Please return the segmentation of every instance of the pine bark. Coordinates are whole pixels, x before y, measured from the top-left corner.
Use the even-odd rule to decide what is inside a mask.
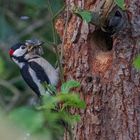
[[[126,0],[126,5],[127,9],[126,12],[128,23],[126,27],[123,31],[118,33],[113,39],[113,48],[109,51],[104,51],[98,47],[97,43],[94,39],[94,27],[84,22],[79,18],[73,14],[69,13],[69,17],[68,24],[65,36],[64,45],[64,72],[65,80],[74,79],[81,83],[81,87],[79,90],[80,97],[85,100],[86,104],[86,110],[72,110],[72,113],[78,113],[81,117],[81,121],[75,125],[72,132],[75,140],[140,140],[140,71],[136,70],[133,65],[133,61],[136,56],[140,53],[140,5],[139,0],[132,0],[134,1]],[[66,5],[69,4],[69,9],[74,5],[82,8],[90,10],[97,5],[100,0],[66,0]],[[56,22],[56,28],[61,38],[63,38],[64,32],[64,28],[66,20],[66,11],[64,16],[60,17]],[[65,133],[64,140],[69,140],[69,136],[68,133]],[[101,39],[101,44],[99,45],[104,45],[104,43]]]

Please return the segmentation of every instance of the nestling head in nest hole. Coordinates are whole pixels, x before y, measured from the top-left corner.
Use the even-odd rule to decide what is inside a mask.
[[[126,18],[124,12],[118,8],[114,8],[112,12],[110,14],[106,20],[105,24],[102,28],[102,30],[106,32],[111,36],[118,33],[120,31],[125,27],[126,23]]]
[[[113,44],[113,36],[118,34],[120,30],[121,31],[125,26],[125,21],[124,21],[125,19],[124,14],[120,9],[116,8],[115,7],[108,17],[105,22],[103,26],[100,27],[96,27],[95,31],[92,33],[91,38],[93,40],[97,47],[98,48],[103,51],[108,51],[112,50]]]

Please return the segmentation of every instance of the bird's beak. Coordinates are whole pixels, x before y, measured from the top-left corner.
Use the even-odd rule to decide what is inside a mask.
[[[9,55],[12,56],[14,52],[14,50],[12,49],[9,50]]]

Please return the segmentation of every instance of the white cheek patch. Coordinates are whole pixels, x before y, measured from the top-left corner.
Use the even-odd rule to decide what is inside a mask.
[[[13,54],[14,56],[19,57],[24,55],[26,51],[26,49],[22,50],[24,49],[18,48],[20,49],[15,50]]]

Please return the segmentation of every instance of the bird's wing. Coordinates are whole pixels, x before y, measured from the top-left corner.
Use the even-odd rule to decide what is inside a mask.
[[[45,83],[50,84],[50,81],[47,75],[42,67],[37,63],[33,61],[30,61],[29,64],[31,68],[32,68],[35,73],[38,80],[40,80],[40,83]]]
[[[38,66],[38,64],[41,68],[42,69],[43,69],[42,76],[44,73],[47,77],[44,78],[47,79],[48,76],[49,81],[47,82],[55,86],[57,85],[59,78],[59,74],[57,70],[55,69],[54,68],[48,61],[41,57],[40,57],[36,59],[32,59],[28,62],[30,63],[32,64],[32,67],[38,67],[38,69],[40,69]],[[35,63],[32,63],[30,62],[34,62]],[[42,70],[40,70],[38,70],[40,71]]]
[[[31,61],[29,63],[31,69],[35,72],[35,76],[34,77],[36,76],[37,80],[39,80],[40,84],[39,87],[42,88],[43,87],[45,91],[43,92],[47,93],[45,92],[48,91],[48,94],[53,95],[55,94],[54,90],[53,92],[51,88],[49,88],[48,84],[52,84],[51,83],[49,79],[47,74],[42,67],[43,66],[40,66],[37,62]],[[39,89],[42,91],[43,91],[43,90]],[[46,85],[43,85],[44,84]]]
[[[21,74],[23,78],[30,88],[39,96],[40,96],[40,92],[38,87],[35,82],[31,76],[29,69],[29,65],[27,64],[20,70],[21,72]]]

